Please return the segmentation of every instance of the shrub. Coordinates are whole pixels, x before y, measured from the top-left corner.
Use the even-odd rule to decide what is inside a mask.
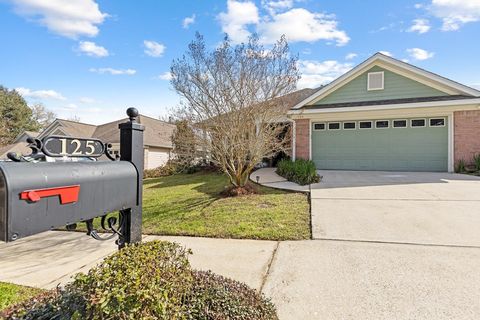
[[[165,176],[169,176],[174,174],[178,172],[177,167],[175,163],[170,160],[164,165],[153,169],[145,169],[144,172],[144,177],[145,179],[152,178],[156,178]]]
[[[315,165],[313,161],[300,159],[293,161],[285,159],[278,162],[276,173],[290,181],[294,182],[298,184],[303,185],[320,182],[320,178],[316,171]]]
[[[480,154],[475,154],[473,157],[473,164],[475,168],[476,171],[480,171]]]
[[[466,171],[466,165],[465,160],[461,159],[459,160],[458,160],[455,166],[455,172],[458,173],[465,173]]]
[[[278,319],[273,304],[255,291],[242,283],[216,275],[210,272],[196,271],[193,273],[195,285],[191,294],[188,300],[190,307],[189,319],[243,319],[248,320],[252,319],[261,320],[271,320]]]
[[[85,301],[81,295],[75,289],[72,285],[67,285],[65,289],[57,288],[43,293],[31,299],[9,308],[0,313],[0,319],[21,320],[48,320],[52,319],[65,320],[69,319],[76,320],[84,319],[85,309]]]
[[[76,278],[74,284],[83,294],[87,301],[86,312],[88,316],[101,318],[106,315],[115,316],[120,319],[139,318],[162,318],[173,319],[178,317],[182,312],[182,302],[186,293],[190,291],[192,283],[192,277],[187,257],[188,251],[173,243],[157,241],[153,241],[142,244],[132,245],[106,258],[99,267],[91,269],[87,275],[79,274]]]
[[[93,268],[86,274],[78,274],[73,282],[60,289],[53,290],[12,308],[6,312],[6,319],[40,320],[55,319],[106,319],[110,320],[123,319],[250,319],[266,320],[277,319],[274,307],[268,300],[245,285],[210,273],[192,271],[187,258],[189,251],[173,243],[161,241],[153,241],[128,246],[108,257],[98,266]]]

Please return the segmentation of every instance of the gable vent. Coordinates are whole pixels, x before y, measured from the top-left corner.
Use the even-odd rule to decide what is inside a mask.
[[[368,73],[367,88],[368,91],[375,90],[383,90],[384,88],[384,73],[383,71],[381,72],[372,72]]]

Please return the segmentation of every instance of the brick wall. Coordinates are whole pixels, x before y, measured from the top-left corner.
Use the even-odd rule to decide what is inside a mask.
[[[309,119],[295,119],[296,127],[296,138],[295,153],[296,159],[309,159],[309,155],[310,151],[309,149],[310,145],[310,141],[309,128],[310,124]]]
[[[465,160],[467,164],[471,163],[473,155],[480,152],[480,110],[475,110],[471,111],[460,111],[454,112],[454,162],[456,163],[461,159]]]

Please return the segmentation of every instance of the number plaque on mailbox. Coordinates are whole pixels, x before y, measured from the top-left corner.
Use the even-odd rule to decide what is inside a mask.
[[[86,223],[88,235],[98,240],[107,240],[118,236],[117,243],[120,249],[128,243],[140,242],[142,238],[142,206],[144,151],[143,137],[144,126],[137,122],[139,114],[135,108],[128,108],[129,121],[119,124],[120,156],[115,158],[108,152],[112,145],[97,139],[60,136],[46,136],[42,140],[31,138],[27,140],[31,153],[27,155],[20,155],[9,153],[8,157],[11,161],[0,161],[0,241],[8,242],[63,226],[73,230],[78,222]],[[104,154],[110,161],[99,158],[98,161],[46,161],[45,155],[53,157],[100,157]],[[100,218],[100,227],[111,235],[103,235],[96,230],[94,222],[95,218]]]
[[[78,138],[62,136],[49,136],[43,139],[42,144],[43,145],[42,150],[47,156],[56,157],[61,157],[65,156],[74,157],[99,157],[103,155],[105,150],[105,147],[101,140],[96,139],[92,139]]]

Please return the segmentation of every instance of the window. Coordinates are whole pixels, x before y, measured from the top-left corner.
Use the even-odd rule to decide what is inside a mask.
[[[352,130],[356,129],[356,122],[344,122],[343,125],[343,129],[346,130]]]
[[[384,88],[384,73],[383,71],[381,72],[371,72],[367,74],[367,89],[368,91],[377,90],[383,90]]]
[[[406,128],[407,126],[407,120],[394,120],[393,123],[393,127],[396,128]]]
[[[372,121],[362,121],[360,122],[359,123],[359,128],[362,129],[371,129],[372,127]]]
[[[376,128],[382,129],[385,128],[389,128],[389,121],[387,120],[378,120],[374,122],[376,123],[375,124]]]
[[[412,119],[411,122],[411,127],[425,127],[426,120],[424,119]]]
[[[432,127],[444,127],[445,125],[445,118],[432,118],[430,119],[429,120],[429,126]]]
[[[323,130],[325,130],[325,123],[314,123],[314,130],[318,131]]]
[[[339,130],[340,128],[340,123],[338,122],[331,122],[333,123],[328,123],[328,129],[331,130]]]

